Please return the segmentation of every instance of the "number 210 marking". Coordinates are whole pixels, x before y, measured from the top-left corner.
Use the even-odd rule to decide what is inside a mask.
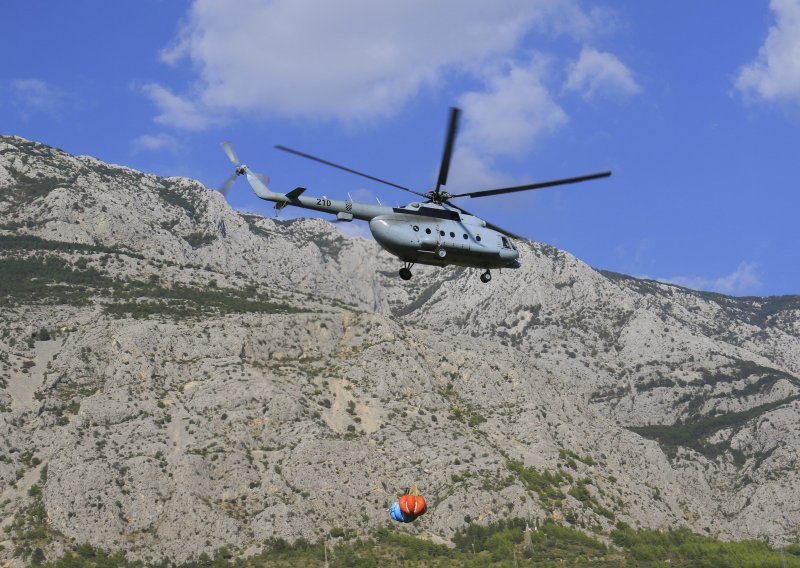
[[[331,200],[323,198],[318,198],[317,201],[317,205],[322,206],[331,206]]]

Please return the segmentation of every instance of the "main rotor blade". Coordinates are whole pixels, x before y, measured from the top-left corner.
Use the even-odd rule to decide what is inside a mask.
[[[318,162],[344,171],[403,190],[426,198],[425,194],[424,194],[386,180],[381,179],[332,162],[280,145],[276,145],[275,148],[286,152]]]
[[[514,239],[525,241],[530,240],[526,238],[506,230],[490,222],[486,221],[486,226],[491,229]]]
[[[439,193],[440,187],[446,184],[453,151],[455,138],[457,133],[459,119],[461,110],[455,107],[451,107],[451,111],[449,121],[447,135],[436,188],[434,192]]]
[[[532,190],[555,186],[576,183],[606,177],[610,176],[612,172],[608,171],[589,175],[537,183],[519,186],[473,192],[450,195],[450,198],[469,196],[471,198],[488,196],[514,192]]]
[[[512,238],[520,240],[529,240],[524,237],[520,236],[509,231],[505,230],[494,224],[484,220],[487,227],[503,234]],[[461,207],[454,204],[449,201],[443,202],[448,206],[456,209],[465,214],[475,217],[477,216]]]

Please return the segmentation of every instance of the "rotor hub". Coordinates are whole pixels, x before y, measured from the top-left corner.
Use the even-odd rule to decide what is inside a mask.
[[[440,205],[447,201],[451,196],[447,191],[441,190],[438,191],[434,190],[429,190],[425,195],[431,202],[435,204]]]

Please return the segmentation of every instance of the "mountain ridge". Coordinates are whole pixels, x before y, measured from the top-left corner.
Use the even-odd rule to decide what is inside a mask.
[[[0,137],[0,261],[10,277],[0,283],[0,295],[7,304],[0,332],[0,441],[8,457],[0,465],[0,510],[11,528],[0,558],[21,558],[37,544],[50,556],[78,541],[129,552],[142,558],[185,560],[224,545],[240,551],[259,548],[268,538],[314,539],[338,525],[364,532],[386,522],[385,508],[399,489],[415,479],[430,498],[431,512],[405,531],[448,538],[466,522],[508,518],[553,519],[603,536],[618,521],[649,528],[683,527],[725,538],[764,538],[776,543],[797,541],[800,366],[800,297],[732,298],[593,269],[567,253],[540,243],[520,243],[522,269],[500,273],[486,286],[470,270],[421,268],[407,284],[395,277],[396,260],[370,241],[342,236],[321,219],[279,221],[233,211],[220,195],[184,178],[161,178],[65,153],[21,138]],[[29,521],[36,506],[47,513],[43,521]]]

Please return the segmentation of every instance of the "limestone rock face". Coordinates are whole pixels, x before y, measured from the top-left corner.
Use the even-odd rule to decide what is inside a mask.
[[[237,552],[256,550],[271,538],[318,539],[336,525],[364,532],[388,522],[387,507],[402,488],[416,481],[430,503],[429,513],[403,530],[446,538],[469,521],[486,522],[505,517],[551,518],[602,534],[619,521],[655,529],[682,526],[725,538],[762,538],[774,543],[796,541],[800,512],[800,297],[732,298],[595,270],[567,253],[539,243],[520,243],[522,269],[495,274],[491,284],[482,284],[471,269],[417,267],[411,282],[396,277],[400,263],[369,240],[343,236],[322,219],[283,221],[236,213],[219,194],[192,180],[151,176],[14,137],[0,138],[0,517],[4,528],[0,559],[18,563],[37,546],[50,558],[82,541],[144,559],[182,561],[225,545]]]

